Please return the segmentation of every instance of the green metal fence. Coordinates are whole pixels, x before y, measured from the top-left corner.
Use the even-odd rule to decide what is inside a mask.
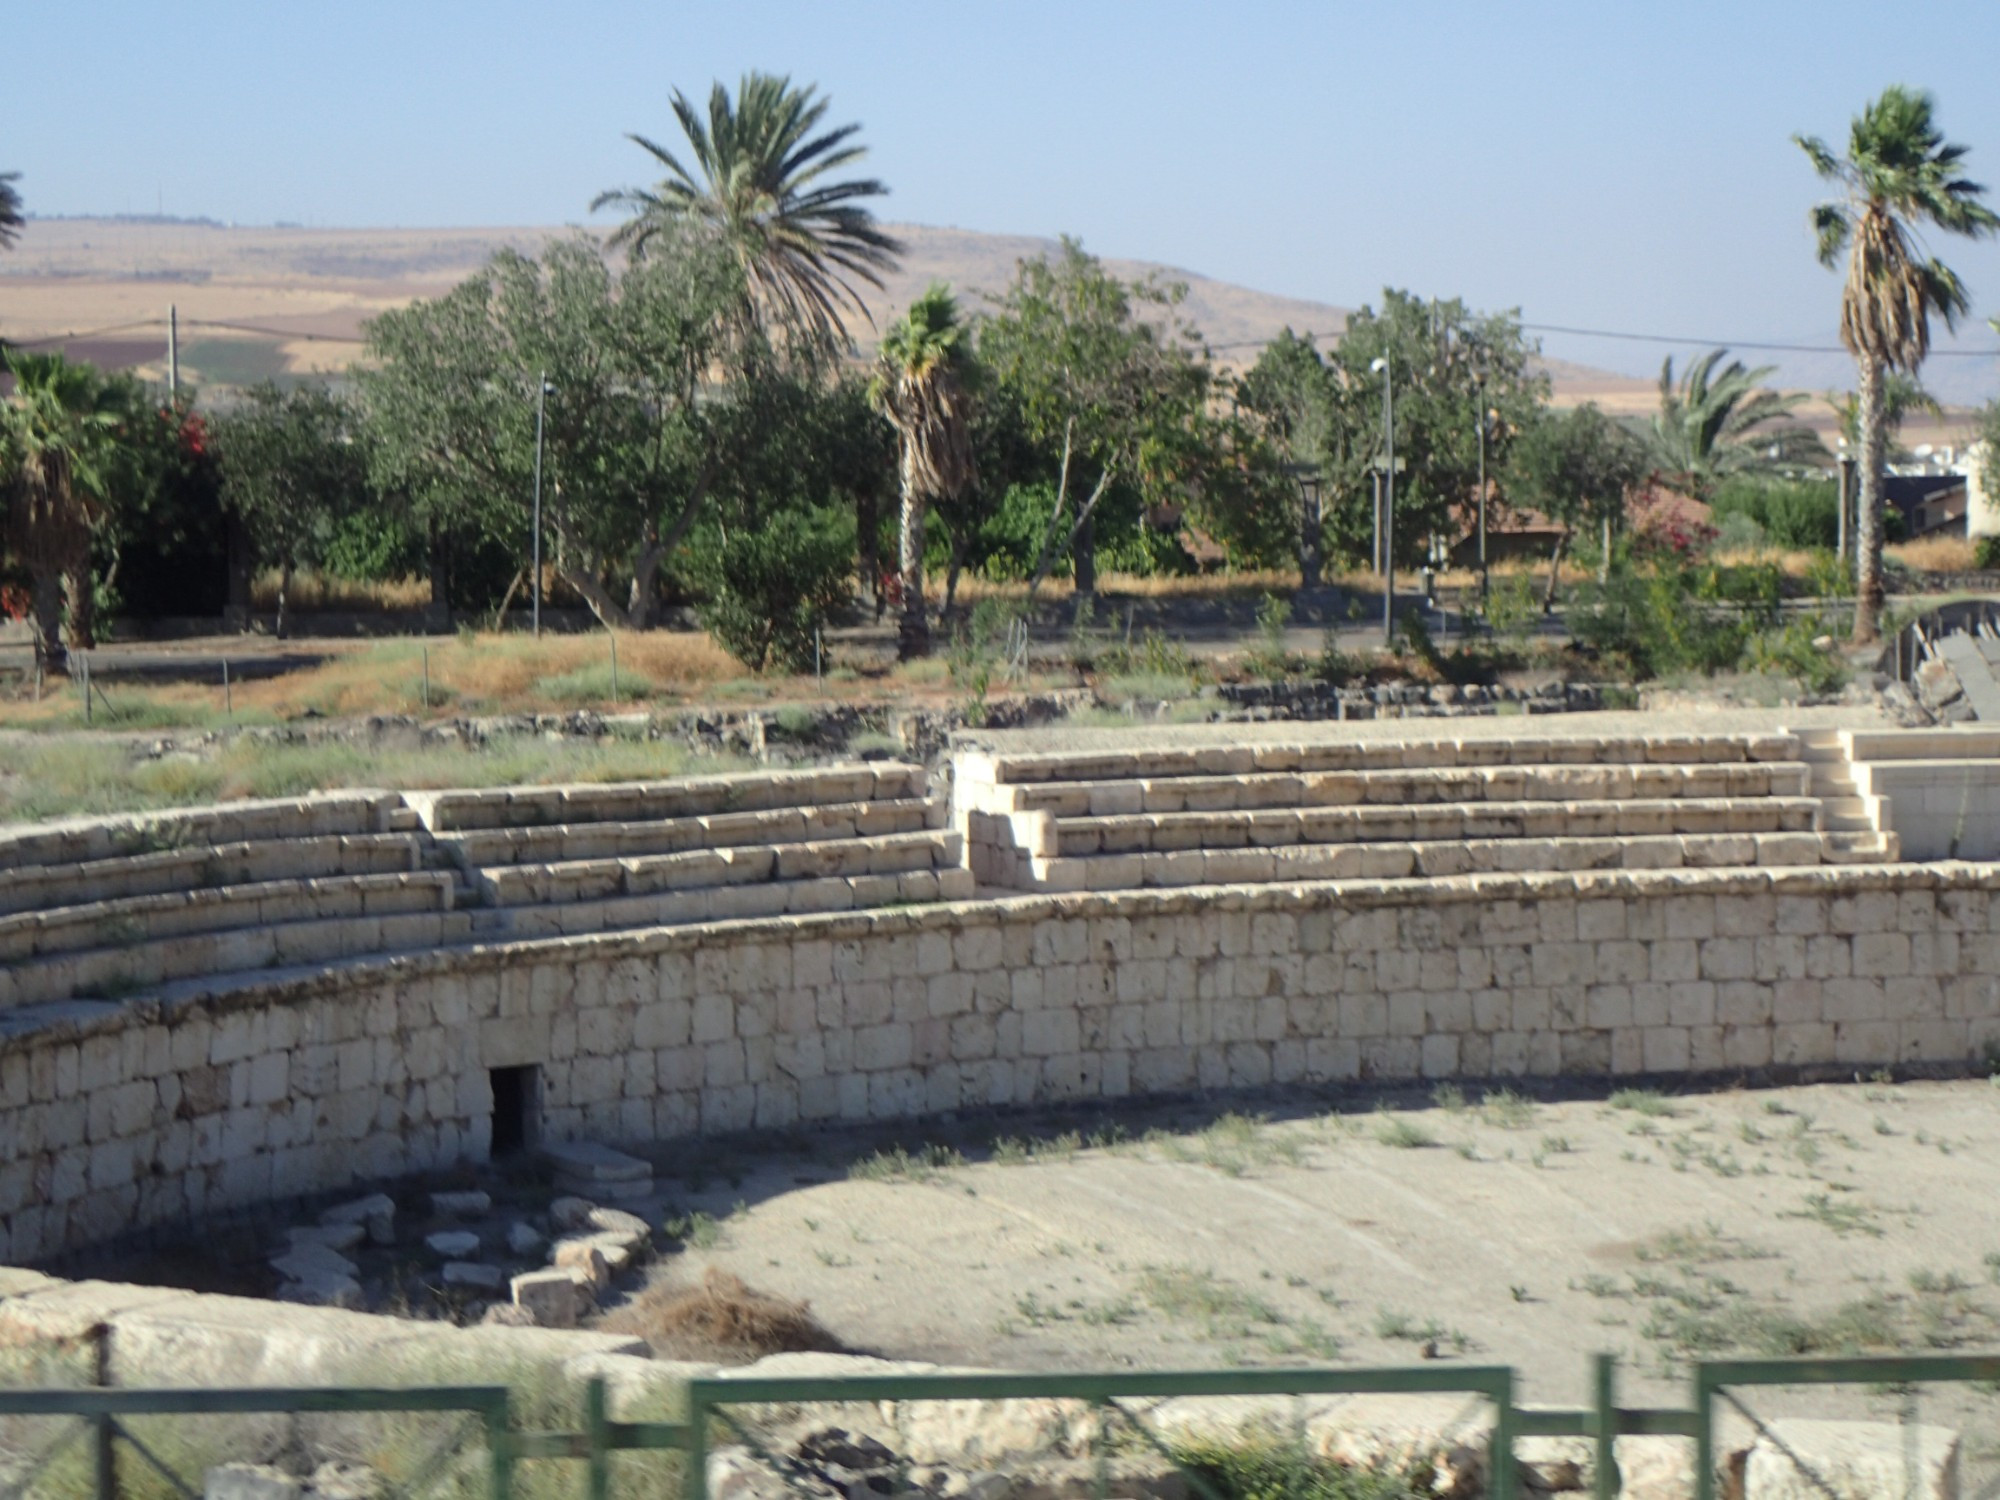
[[[491,1500],[512,1500],[515,1464],[534,1458],[584,1462],[588,1500],[609,1500],[611,1455],[623,1451],[673,1451],[685,1454],[685,1500],[707,1500],[707,1463],[713,1434],[726,1433],[783,1474],[784,1462],[764,1451],[733,1408],[848,1403],[1050,1399],[1078,1401],[1096,1413],[1105,1436],[1118,1427],[1171,1460],[1172,1451],[1126,1401],[1180,1397],[1460,1393],[1485,1399],[1493,1412],[1486,1493],[1495,1497],[1516,1495],[1514,1443],[1524,1436],[1587,1438],[1594,1446],[1594,1492],[1607,1500],[1620,1490],[1614,1443],[1623,1434],[1671,1435],[1693,1440],[1697,1500],[1716,1500],[1717,1407],[1732,1388],[1847,1384],[1879,1388],[1906,1388],[1942,1382],[2000,1385],[2000,1355],[1709,1361],[1692,1367],[1692,1404],[1685,1409],[1619,1406],[1614,1362],[1606,1355],[1593,1360],[1590,1405],[1573,1409],[1519,1408],[1511,1368],[1444,1364],[1412,1368],[917,1375],[780,1378],[699,1378],[688,1383],[685,1421],[612,1421],[603,1380],[585,1384],[581,1431],[549,1433],[518,1430],[505,1387],[0,1390],[0,1416],[73,1417],[93,1439],[97,1500],[118,1500],[117,1445],[124,1442],[186,1500],[196,1500],[200,1479],[175,1474],[121,1419],[143,1415],[238,1415],[288,1413],[465,1413],[483,1429]],[[1109,1489],[1107,1443],[1097,1443],[1099,1494]],[[1190,1478],[1205,1500],[1221,1500],[1196,1475]],[[7,1489],[26,1495],[33,1472]]]

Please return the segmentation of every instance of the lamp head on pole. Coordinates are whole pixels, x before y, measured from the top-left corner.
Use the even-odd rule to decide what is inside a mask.
[[[1377,357],[1371,362],[1370,369],[1372,373],[1386,373],[1389,368],[1387,360],[1381,357]]]

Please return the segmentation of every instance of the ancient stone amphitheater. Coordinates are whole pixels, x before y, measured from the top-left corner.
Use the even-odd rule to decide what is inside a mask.
[[[948,765],[948,792],[917,766],[881,763],[631,785],[339,795],[7,829],[0,847],[0,1261],[29,1262],[148,1226],[472,1158],[539,1139],[628,1140],[1272,1082],[1966,1064],[2000,1044],[2000,866],[2000,793],[2000,735],[1989,732],[1556,733],[1361,740],[1331,727],[1224,744],[1033,752],[962,748]]]

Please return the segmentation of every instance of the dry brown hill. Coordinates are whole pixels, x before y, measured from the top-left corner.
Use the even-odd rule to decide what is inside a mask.
[[[167,308],[179,308],[184,369],[206,384],[234,384],[278,373],[342,369],[353,357],[362,324],[381,310],[447,290],[504,245],[531,251],[560,230],[545,228],[425,229],[344,229],[240,226],[144,220],[31,220],[14,253],[0,257],[0,335],[20,342],[61,338],[56,345],[104,364],[163,377]],[[1141,260],[1106,259],[1112,272],[1128,279],[1150,274],[1188,285],[1184,314],[1227,363],[1245,362],[1282,328],[1331,336],[1345,326],[1345,308],[1280,296]],[[1052,240],[928,226],[889,226],[908,246],[903,267],[866,300],[879,323],[937,279],[951,284],[971,309],[1007,286],[1017,261],[1056,250]],[[1551,360],[1559,401],[1595,400],[1618,411],[1650,410],[1654,399],[1650,383]]]

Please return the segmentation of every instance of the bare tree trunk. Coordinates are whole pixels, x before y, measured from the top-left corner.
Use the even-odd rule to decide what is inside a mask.
[[[1075,592],[1081,596],[1094,595],[1096,588],[1094,517],[1087,512],[1080,516],[1072,536],[1072,561]]]
[[[882,594],[881,566],[878,526],[879,522],[877,496],[871,491],[856,493],[854,497],[857,545],[857,568],[862,588],[876,603],[878,620],[881,614]]]
[[[1599,572],[1599,581],[1601,585],[1608,585],[1611,571],[1612,551],[1612,518],[1607,514],[1601,518],[1601,552]]]
[[[288,616],[289,593],[294,571],[292,562],[288,558],[281,564],[275,626],[276,639],[282,640],[286,639],[289,625]]]
[[[35,659],[48,677],[66,674],[68,665],[66,648],[62,638],[62,583],[60,571],[51,566],[37,566],[31,573],[31,623]]]
[[[924,599],[924,525],[927,499],[909,484],[906,464],[905,485],[901,510],[900,551],[902,602],[902,616],[899,632],[899,659],[906,660],[928,655],[930,648],[929,628]]]
[[[427,559],[429,582],[429,603],[427,611],[427,624],[435,628],[449,628],[451,617],[449,598],[448,563],[448,548],[438,522],[433,517],[427,527]]]
[[[1557,595],[1561,562],[1571,539],[1571,532],[1566,528],[1559,536],[1552,553],[1549,579],[1543,601],[1543,609],[1545,614],[1552,612]]]
[[[67,572],[66,587],[69,609],[69,632],[71,644],[78,649],[91,650],[96,646],[95,626],[96,622],[94,578],[87,544],[80,561],[73,561]]]
[[[630,629],[650,629],[657,571],[668,553],[665,546],[649,526],[647,540],[635,558],[627,613]]]
[[[1035,571],[1030,579],[1028,593],[1031,599],[1052,568],[1056,555],[1061,549],[1056,542],[1057,524],[1060,514],[1062,497],[1059,493],[1056,515],[1052,515]],[[1062,545],[1073,546],[1090,522],[1096,506],[1106,492],[1116,470],[1115,461],[1106,467]],[[1079,592],[1090,593],[1079,579]]]
[[[631,629],[629,618],[625,610],[619,606],[594,572],[562,562],[554,564],[556,575],[571,586],[583,598],[595,617],[609,629]]]
[[[1880,637],[1880,619],[1885,597],[1882,556],[1884,534],[1885,372],[1881,361],[1865,357],[1859,360],[1859,497],[1857,549],[1857,589],[1853,639],[1857,643],[1872,643]]]

